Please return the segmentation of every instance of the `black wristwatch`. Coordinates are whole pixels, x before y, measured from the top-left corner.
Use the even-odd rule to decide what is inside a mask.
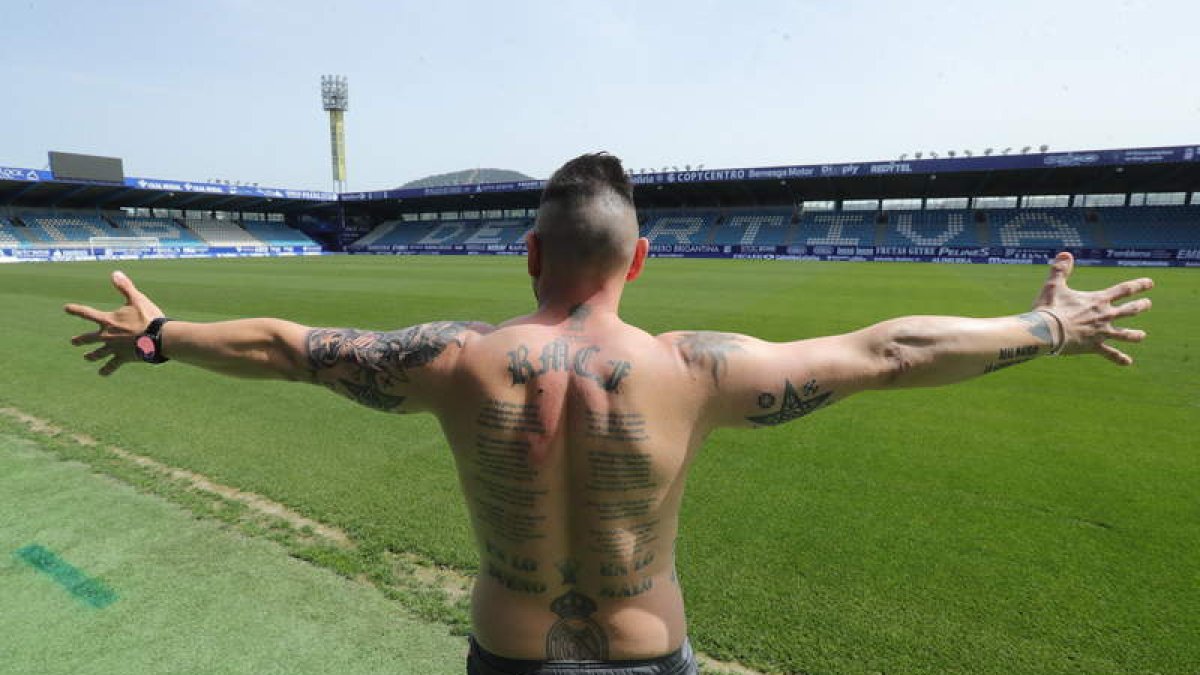
[[[164,317],[153,319],[144,332],[135,340],[135,351],[141,360],[151,364],[160,364],[170,360],[163,355],[161,332],[162,326],[171,319]]]

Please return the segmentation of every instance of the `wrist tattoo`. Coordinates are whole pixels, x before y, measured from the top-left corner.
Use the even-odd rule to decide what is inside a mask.
[[[1026,329],[1030,335],[1036,338],[1041,342],[1048,345],[1052,345],[1054,341],[1052,331],[1048,322],[1043,314],[1039,311],[1032,311],[1020,315],[1016,317],[1026,324]]]

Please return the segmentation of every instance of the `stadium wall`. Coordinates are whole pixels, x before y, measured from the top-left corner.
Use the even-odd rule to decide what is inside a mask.
[[[651,257],[843,261],[918,262],[982,264],[1043,264],[1061,250],[1071,250],[1082,265],[1200,267],[1200,207],[1125,207],[1104,209],[1104,214],[1089,208],[909,211],[905,212],[851,212],[831,211],[802,213],[776,209],[654,210],[641,213],[640,234],[649,240]],[[351,253],[425,255],[524,255],[524,235],[532,225],[531,220],[498,220],[406,222],[387,220],[346,249]]]
[[[128,247],[56,248],[0,248],[0,263],[92,261],[127,260],[178,259],[311,256],[324,254],[319,246],[265,246],[261,247],[139,248]]]
[[[1156,267],[1200,267],[1200,249],[1103,249],[1063,247],[1035,248],[979,247],[975,248],[937,247],[856,246],[850,247],[826,246],[757,246],[689,244],[651,247],[651,258],[693,258],[816,261],[891,262],[916,262],[970,264],[1046,264],[1061,250],[1071,251],[1080,266]],[[353,254],[384,255],[524,255],[527,249],[521,244],[489,245],[454,244],[446,245],[399,244],[372,247],[349,252]]]

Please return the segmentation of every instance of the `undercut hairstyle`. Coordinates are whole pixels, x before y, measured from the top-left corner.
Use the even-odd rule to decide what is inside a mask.
[[[585,271],[607,272],[630,262],[638,235],[638,227],[633,197],[633,186],[619,159],[605,152],[582,155],[566,163],[551,176],[542,193],[535,230],[542,245],[543,257],[550,264],[561,263],[578,267]]]
[[[630,206],[634,204],[632,183],[618,158],[606,152],[599,152],[579,156],[567,162],[554,173],[546,184],[539,204],[544,205],[551,202],[577,202],[603,195],[607,191],[621,198]]]

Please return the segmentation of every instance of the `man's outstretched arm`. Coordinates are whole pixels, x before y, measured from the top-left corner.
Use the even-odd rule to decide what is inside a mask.
[[[663,337],[673,340],[685,365],[711,387],[709,419],[718,426],[770,426],[794,420],[861,390],[942,385],[963,381],[1051,354],[1097,353],[1120,365],[1130,365],[1133,359],[1105,342],[1109,340],[1138,342],[1146,338],[1143,331],[1114,327],[1112,321],[1140,314],[1151,307],[1147,298],[1116,306],[1115,302],[1152,288],[1151,279],[1136,279],[1094,293],[1071,290],[1066,283],[1073,269],[1073,258],[1064,252],[1053,261],[1050,276],[1029,312],[1014,316],[982,319],[957,317],[917,316],[892,319],[849,334],[787,343],[771,343],[744,336],[721,333],[675,333]]]
[[[319,384],[369,407],[390,412],[406,412],[428,409],[443,387],[445,375],[469,335],[491,327],[470,322],[434,322],[389,332],[307,327],[292,322],[265,318],[206,323],[168,321],[161,330],[163,356],[234,377],[294,380]],[[99,329],[72,338],[73,345],[102,344],[84,357],[91,361],[107,360],[98,372],[109,376],[125,363],[138,361],[133,344],[151,321],[165,314],[123,274],[117,271],[112,281],[127,303],[111,313],[72,303],[66,306],[66,312],[97,323]]]

